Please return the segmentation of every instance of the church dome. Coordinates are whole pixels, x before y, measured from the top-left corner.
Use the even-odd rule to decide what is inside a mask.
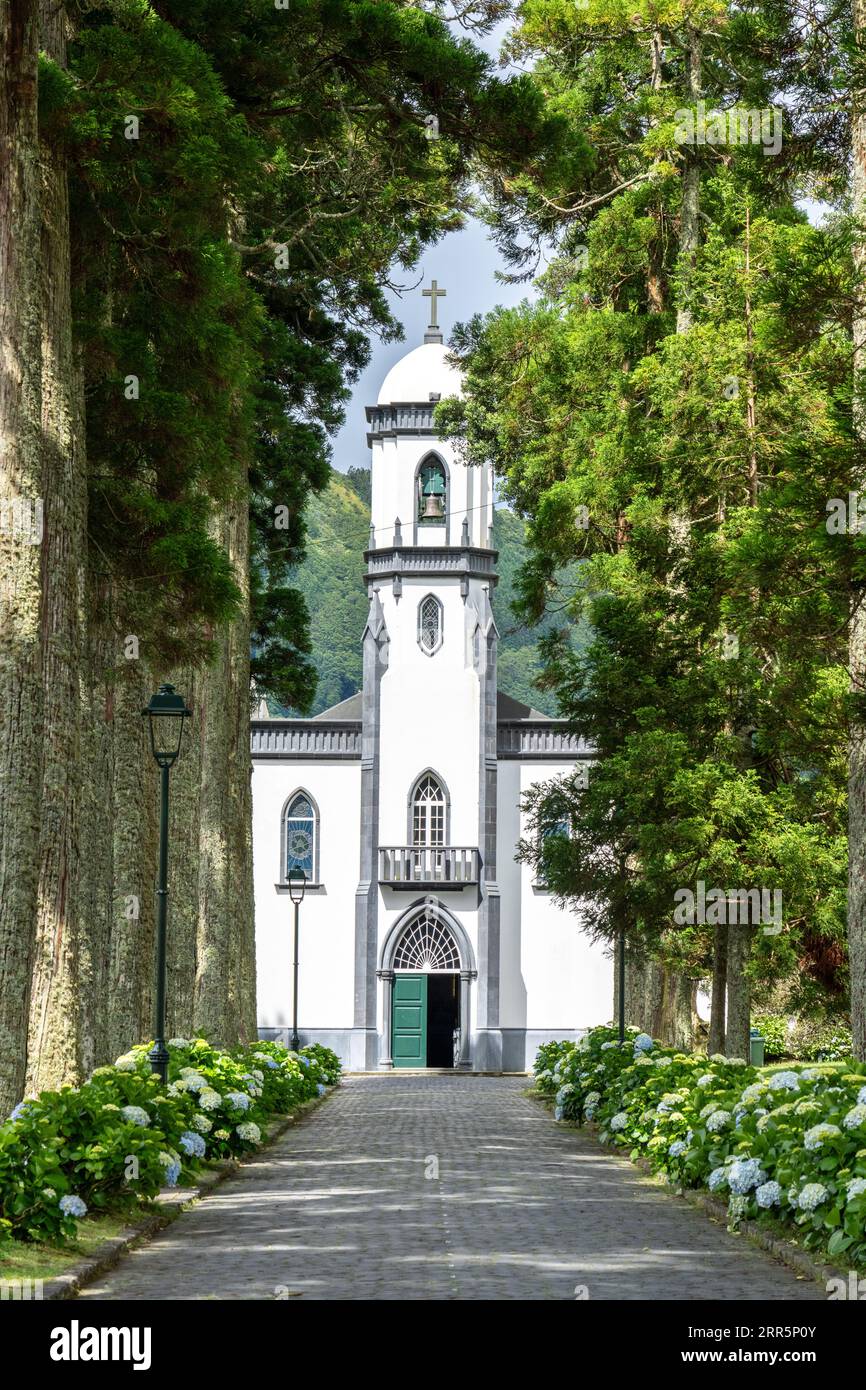
[[[378,404],[415,403],[427,403],[432,393],[443,397],[460,394],[462,381],[461,373],[447,362],[447,349],[443,343],[424,343],[399,359],[386,375],[378,396]]]

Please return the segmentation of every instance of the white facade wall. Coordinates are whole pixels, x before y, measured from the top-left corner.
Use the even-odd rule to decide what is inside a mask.
[[[288,799],[302,788],[311,796],[319,812],[319,888],[308,889],[300,909],[299,956],[299,1029],[347,1029],[352,1027],[354,995],[354,932],[355,894],[358,882],[360,826],[360,763],[351,761],[295,760],[253,761],[253,846],[259,1026],[263,1028],[291,1027],[292,1015],[293,907],[286,887],[280,887],[281,816]]]

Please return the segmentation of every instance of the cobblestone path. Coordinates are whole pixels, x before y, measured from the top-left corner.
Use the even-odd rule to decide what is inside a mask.
[[[460,1075],[400,1076],[349,1077],[330,1098],[201,1202],[82,1293],[81,1298],[120,1299],[458,1299],[572,1300],[582,1285],[590,1299],[657,1300],[821,1300],[825,1292],[647,1179],[626,1160],[600,1148],[591,1137],[555,1124],[548,1110],[525,1095],[526,1078]]]

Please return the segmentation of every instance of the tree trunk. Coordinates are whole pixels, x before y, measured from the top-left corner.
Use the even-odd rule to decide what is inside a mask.
[[[852,717],[849,735],[848,770],[849,813],[848,942],[850,968],[853,1051],[857,1060],[866,1060],[866,720],[856,715]],[[862,229],[854,240],[853,249],[858,288],[854,298],[853,332],[854,348],[854,420],[859,456],[850,487],[862,495],[866,490],[866,471],[862,459],[866,438],[866,247],[866,129],[866,114],[855,96],[852,125],[852,209]],[[862,583],[852,588],[848,661],[853,692],[863,700],[866,693],[866,596]],[[852,11],[855,39],[861,49],[866,42],[866,0],[853,0]]]
[[[171,862],[167,964],[167,1036],[190,1036],[193,1031],[200,879],[200,824],[202,745],[201,739],[202,721],[199,693],[202,677],[189,667],[172,674],[171,679],[193,712],[183,735],[180,756],[171,773],[170,830]]]
[[[640,1028],[665,1045],[689,1052],[693,1045],[696,1016],[695,1007],[696,983],[686,976],[647,956],[632,945],[626,945],[626,1024]],[[618,1003],[618,992],[615,986],[615,1009]]]
[[[217,528],[220,542],[226,549],[245,599],[233,623],[219,634],[217,660],[204,672],[201,683],[202,753],[201,776],[200,883],[194,1028],[214,1041],[230,1044],[256,1035],[254,970],[255,958],[252,875],[251,766],[249,744],[250,693],[249,670],[248,506],[245,480],[235,499],[223,509]]]
[[[83,783],[81,809],[81,854],[79,900],[82,937],[78,972],[83,1011],[89,1020],[82,1039],[84,1072],[88,1075],[94,1067],[113,1061],[119,1052],[112,1048],[110,966],[113,905],[114,751],[114,694],[112,670],[116,660],[116,641],[108,620],[112,589],[108,583],[91,578],[86,610],[94,616],[87,627],[81,695]]]
[[[63,150],[42,145],[42,369],[43,497],[49,498],[57,521],[47,529],[43,546],[42,616],[44,726],[38,895],[30,1015],[27,1089],[32,1091],[79,1083],[83,1074],[88,1001],[78,985],[79,932],[78,887],[81,786],[80,685],[83,569],[87,540],[87,483],[84,456],[83,384],[73,350],[68,182]],[[59,66],[66,66],[66,14],[50,0],[42,0],[41,47]]]
[[[714,929],[711,999],[711,1010],[708,1043],[708,1055],[724,1054],[726,1042],[726,1006],[728,929],[725,924],[717,924]]]
[[[42,742],[42,683],[40,629],[40,522],[38,510],[42,505],[40,315],[40,243],[37,103],[38,7],[36,0],[0,0],[0,364],[0,710],[0,1055],[0,1120],[22,1095],[25,1078],[31,964],[38,877],[39,806]],[[49,500],[48,527],[64,525]]]
[[[750,955],[752,927],[747,924],[731,925],[727,929],[728,936],[727,955],[727,1019],[725,1055],[734,1058],[740,1058],[748,1062],[750,1058],[751,983],[746,973],[746,968]]]
[[[159,778],[141,712],[152,693],[152,679],[140,660],[126,661],[119,651],[113,706],[113,842],[112,907],[109,975],[111,1006],[109,1021],[109,1044],[114,1055],[127,1050],[134,1043],[152,1038],[152,1007],[154,972],[155,900],[158,829]]]

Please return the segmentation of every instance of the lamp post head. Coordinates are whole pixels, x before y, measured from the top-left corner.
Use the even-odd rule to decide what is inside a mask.
[[[185,719],[191,717],[192,712],[186,705],[184,699],[171,684],[164,683],[152,697],[148,705],[141,713],[148,718],[151,749],[159,767],[171,767],[179,755]]]
[[[289,894],[292,902],[296,905],[300,904],[303,900],[305,893],[307,878],[305,871],[297,867],[293,867],[288,874],[288,882]]]

